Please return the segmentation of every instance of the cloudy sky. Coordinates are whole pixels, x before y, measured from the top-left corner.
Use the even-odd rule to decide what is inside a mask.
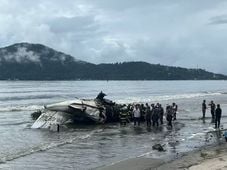
[[[22,42],[39,43],[46,45],[59,51],[62,51],[73,56],[78,59],[96,63],[107,62],[140,61],[192,68],[199,67],[211,71],[227,74],[227,0],[34,0],[0,0],[0,47]]]

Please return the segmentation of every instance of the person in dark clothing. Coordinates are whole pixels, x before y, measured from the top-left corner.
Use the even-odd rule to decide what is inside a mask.
[[[167,106],[166,109],[166,119],[168,123],[168,126],[172,127],[172,123],[173,115],[172,106]]]
[[[106,94],[101,91],[97,96],[96,99],[98,99],[102,101],[106,95]]]
[[[146,119],[147,127],[150,127],[151,125],[151,118],[152,112],[149,106],[147,106],[146,111]]]
[[[212,118],[211,123],[215,123],[215,109],[216,107],[213,101],[211,101],[210,105],[209,103],[211,110],[211,114]]]
[[[61,131],[60,130],[60,126],[61,125],[57,124],[57,132]]]
[[[227,143],[227,131],[225,131],[223,135]]]
[[[172,105],[173,115],[173,120],[176,120],[176,116],[178,108],[179,107],[175,104],[177,103],[173,103]]]
[[[163,124],[163,122],[164,110],[161,104],[159,104],[159,113],[160,123]]]
[[[202,111],[203,117],[201,118],[205,119],[206,110],[207,108],[206,104],[206,100],[203,100],[202,107]]]
[[[129,122],[128,113],[126,110],[121,110],[123,111],[120,111],[119,117],[120,121],[120,125],[126,126],[127,122]]]
[[[215,111],[215,128],[219,128],[220,126],[220,122],[222,113],[222,109],[220,108],[220,104],[217,104],[217,107]]]
[[[146,108],[143,103],[142,105],[141,103],[140,107],[141,117],[140,116],[141,121],[145,121],[146,112]]]
[[[152,116],[153,115],[155,107],[155,104],[152,103],[150,106],[151,112]]]
[[[152,118],[153,126],[157,125],[158,128],[159,124],[159,111],[157,106],[155,106],[152,116]]]

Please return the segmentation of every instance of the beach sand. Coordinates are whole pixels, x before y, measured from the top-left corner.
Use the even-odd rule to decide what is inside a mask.
[[[112,165],[99,168],[97,169],[102,170],[117,170],[121,169],[128,170],[172,170],[180,169],[191,170],[227,170],[227,144],[225,143],[220,145],[211,147],[204,148],[196,151],[190,152],[179,158],[169,162],[164,162],[163,160],[148,158],[142,158],[144,157],[130,159],[123,161],[117,163]]]
[[[198,165],[191,166],[189,169],[190,170],[206,170],[210,169],[211,170],[227,170],[227,155],[225,154],[221,154],[223,155],[219,155],[215,158],[206,160],[202,162]]]

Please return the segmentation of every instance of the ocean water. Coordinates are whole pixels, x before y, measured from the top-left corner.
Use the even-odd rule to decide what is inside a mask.
[[[223,140],[220,132],[214,131],[214,125],[210,123],[210,113],[208,109],[205,122],[201,120],[201,104],[203,99],[206,99],[208,104],[211,99],[220,104],[223,110],[223,116],[221,124],[223,129],[227,128],[227,81],[0,81],[0,169],[88,169],[92,169],[114,163],[125,159],[143,156],[147,157],[168,159],[177,157],[185,152],[197,149],[200,147],[221,143]],[[76,125],[72,127],[61,127],[59,134],[53,130],[41,129],[30,129],[34,122],[31,118],[30,114],[38,109],[42,109],[44,105],[76,98],[94,98],[101,90],[107,94],[107,98],[119,103],[131,103],[135,102],[144,103],[161,103],[164,107],[168,104],[174,102],[178,104],[179,110],[173,129],[169,129],[165,124],[161,127],[148,129],[143,125],[139,128],[134,128],[132,122],[125,127],[120,127],[118,123],[105,125]],[[166,152],[159,152],[152,150],[152,146],[157,143],[163,144]]]

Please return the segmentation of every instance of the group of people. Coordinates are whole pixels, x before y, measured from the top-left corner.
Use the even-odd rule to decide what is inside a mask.
[[[172,121],[175,120],[176,120],[176,115],[178,108],[178,106],[174,103],[171,105],[167,105],[166,110],[166,112],[160,103],[154,104],[149,105],[147,102],[144,106],[144,104],[138,104],[128,105],[128,107],[127,112],[122,111],[121,113],[120,111],[120,124],[123,125],[127,125],[125,124],[131,120],[135,121],[134,122],[134,126],[140,126],[140,122],[142,121],[146,121],[147,127],[151,127],[151,125],[156,126],[158,127],[160,123],[162,126],[164,116],[165,116],[169,126],[172,127]]]
[[[215,128],[219,128],[220,126],[220,122],[222,114],[222,110],[220,106],[220,104],[215,105],[215,104],[212,100],[208,105],[209,107],[210,105],[211,119],[211,123],[215,123]],[[208,109],[206,102],[206,100],[203,100],[202,107],[203,119],[205,119],[206,111]]]

